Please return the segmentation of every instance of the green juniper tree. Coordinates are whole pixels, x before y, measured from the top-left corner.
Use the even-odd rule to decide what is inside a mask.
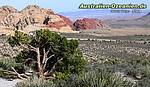
[[[79,43],[78,42],[77,40],[68,40],[64,37],[62,37],[58,34],[45,29],[43,30],[37,30],[33,36],[29,35],[22,32],[16,31],[14,36],[11,36],[8,41],[11,46],[15,46],[18,45],[24,49],[24,50],[15,57],[15,59],[17,63],[21,63],[31,68],[36,72],[38,73],[39,78],[43,78],[53,76],[60,78],[58,79],[63,79],[67,76],[71,75],[72,74],[80,74],[84,69],[86,62],[82,55],[82,54],[78,48]]]

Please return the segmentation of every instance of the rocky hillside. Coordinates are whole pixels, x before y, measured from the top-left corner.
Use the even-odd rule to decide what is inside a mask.
[[[18,12],[15,8],[8,6],[4,6],[0,8],[0,24],[1,30],[6,28],[10,28],[10,30],[19,29],[17,30],[22,30],[26,32],[28,32],[36,30],[38,28],[45,28],[53,30],[51,31],[66,32],[73,32],[72,26],[72,22],[67,18],[63,16],[56,14],[50,9],[39,8],[41,7],[34,5],[30,5],[26,7],[23,10],[19,11]],[[1,31],[0,33],[2,33]]]
[[[106,25],[101,21],[96,19],[88,18],[79,19],[74,22],[74,23],[68,18],[59,14],[57,14],[50,9],[48,9],[42,8],[36,5],[29,5],[23,9],[20,11],[19,11],[14,8],[10,6],[4,6],[0,7],[0,35],[3,34],[9,34],[13,35],[14,34],[14,30],[19,30],[23,31],[27,33],[34,31],[38,29],[48,29],[52,31],[61,32],[67,32],[71,33],[79,30],[98,29],[106,27]]]
[[[76,29],[77,30],[82,30],[95,29],[100,29],[106,27],[106,25],[101,21],[97,19],[87,18],[82,18],[84,19],[79,19],[74,22],[74,26]]]
[[[5,17],[9,14],[14,13],[18,12],[17,11],[16,9],[10,6],[3,6],[1,7],[0,8],[0,21],[3,21]]]

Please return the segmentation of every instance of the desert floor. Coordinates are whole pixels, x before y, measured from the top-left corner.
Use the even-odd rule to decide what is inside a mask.
[[[85,30],[80,32],[82,33],[86,33],[90,35],[99,36],[126,36],[131,35],[129,36],[136,35],[150,35],[150,28],[135,28],[137,29],[133,28],[127,28],[123,29],[103,29],[89,30]]]

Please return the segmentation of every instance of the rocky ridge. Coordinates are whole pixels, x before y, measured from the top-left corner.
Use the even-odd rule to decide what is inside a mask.
[[[87,18],[77,20],[73,23],[70,19],[66,17],[61,15],[54,12],[50,9],[48,9],[42,8],[36,5],[29,5],[23,9],[20,11],[19,11],[14,8],[10,6],[4,6],[0,7],[0,35],[3,34],[9,34],[13,35],[14,34],[14,30],[20,30],[27,33],[34,31],[38,29],[48,29],[52,31],[61,32],[65,32],[72,33],[81,30],[96,29],[100,29],[106,27],[104,22],[101,22],[103,21],[97,19]]]
[[[17,11],[16,9],[10,6],[3,6],[1,7],[0,8],[0,21],[3,21],[5,17],[9,14],[14,13],[18,12]]]
[[[0,14],[1,15],[0,18],[0,25],[6,28],[22,30],[26,29],[26,27],[31,28],[27,30],[29,31],[28,32],[32,31],[32,27],[41,28],[48,28],[46,29],[54,28],[51,30],[55,31],[59,31],[59,32],[63,31],[64,32],[69,32],[67,31],[71,32],[73,31],[72,28],[71,24],[73,23],[69,20],[69,19],[65,17],[54,13],[51,9],[46,9],[38,7],[40,6],[34,5],[30,5],[26,7],[22,10],[21,11],[17,11],[17,10],[13,8],[8,6],[4,6],[0,8],[1,13]],[[31,27],[28,27],[29,26]]]

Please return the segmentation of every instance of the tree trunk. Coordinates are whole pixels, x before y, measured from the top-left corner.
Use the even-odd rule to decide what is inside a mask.
[[[36,49],[37,55],[37,61],[38,65],[39,77],[41,78],[45,77],[44,76],[43,72],[44,74],[43,70],[40,57],[40,52],[39,48]]]

